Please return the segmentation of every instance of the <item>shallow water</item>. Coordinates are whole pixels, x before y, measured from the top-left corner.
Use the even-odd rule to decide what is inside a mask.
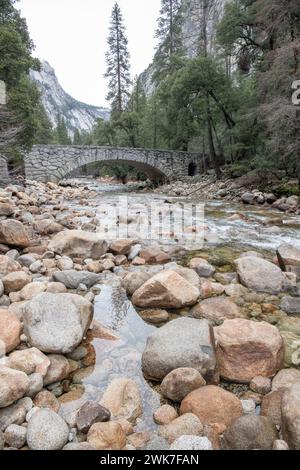
[[[120,339],[116,340],[107,340],[92,338],[91,342],[95,355],[95,365],[87,370],[87,374],[81,381],[85,389],[85,397],[93,396],[99,398],[112,380],[121,377],[132,378],[139,386],[142,395],[144,414],[138,421],[136,431],[156,429],[153,419],[153,412],[160,406],[161,398],[155,387],[144,379],[141,367],[141,357],[148,336],[154,331],[155,327],[144,322],[138,314],[122,289],[116,285],[100,285],[101,293],[96,297],[94,310],[95,320],[114,331]],[[211,258],[224,257],[224,265],[231,262],[231,258],[243,250],[250,249],[266,251],[273,255],[280,244],[287,243],[300,247],[300,217],[285,214],[263,207],[251,207],[238,204],[219,201],[210,201],[205,203],[205,218],[204,223],[208,228],[207,232],[212,236],[204,246],[205,256]],[[136,192],[121,185],[107,185],[93,181],[85,181],[84,184],[98,192],[94,202],[97,216],[102,224],[106,223],[108,215],[103,212],[99,206],[105,204],[116,207],[120,196],[127,195],[131,205],[137,215],[143,217],[147,212],[147,207],[153,202],[167,211],[170,206],[170,202],[177,204],[186,202],[184,198],[169,198],[161,194]],[[274,219],[282,220],[279,233],[269,233],[268,228],[274,225],[266,225]],[[91,207],[83,207],[74,200],[73,208],[79,211],[84,211]],[[236,212],[245,216],[245,220],[229,220]],[[192,215],[188,222],[193,224]],[[167,244],[176,244],[174,240]],[[166,243],[161,239],[162,245]],[[85,216],[82,221],[87,221]]]

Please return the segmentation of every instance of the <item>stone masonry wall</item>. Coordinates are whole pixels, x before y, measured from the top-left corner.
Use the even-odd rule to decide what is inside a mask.
[[[142,170],[153,180],[159,180],[177,178],[189,175],[189,164],[194,163],[199,169],[201,165],[202,155],[193,153],[139,149],[114,148],[106,147],[74,146],[51,146],[41,145],[39,146],[34,146],[31,152],[25,156],[25,170],[27,179],[41,181],[45,182],[50,181],[57,182],[65,177],[74,170],[88,164],[96,162],[116,163],[117,162],[129,164]]]

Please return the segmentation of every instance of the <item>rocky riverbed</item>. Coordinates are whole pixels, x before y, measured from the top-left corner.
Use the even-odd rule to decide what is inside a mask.
[[[143,237],[149,205],[159,206],[160,219],[182,208],[191,196],[174,194],[171,190],[163,194],[145,189],[139,193],[133,185],[123,187],[90,181],[61,186],[28,182],[26,188],[11,185],[0,191],[0,449],[62,450],[211,449],[300,449],[300,220],[297,211],[280,211],[278,207],[263,204],[251,205],[226,200],[225,196],[206,202],[202,226],[204,244],[188,246],[188,235],[195,232],[192,214],[181,239],[163,233],[155,240]],[[110,209],[119,207],[120,197],[126,195],[131,203],[130,215],[118,214],[118,233],[129,233],[129,238],[107,239],[103,227],[114,219]]]

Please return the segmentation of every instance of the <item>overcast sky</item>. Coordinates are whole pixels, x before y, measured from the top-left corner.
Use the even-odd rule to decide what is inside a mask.
[[[65,90],[75,98],[87,103],[102,106],[107,104],[105,98],[107,92],[106,81],[103,77],[105,70],[105,53],[107,49],[107,39],[110,15],[115,0],[20,0],[19,4],[22,14],[27,20],[30,34],[36,46],[35,56],[48,61],[54,68],[61,84]],[[119,0],[118,2],[122,10],[128,34],[133,76],[142,72],[152,60],[156,43],[154,36],[160,8],[160,0]]]

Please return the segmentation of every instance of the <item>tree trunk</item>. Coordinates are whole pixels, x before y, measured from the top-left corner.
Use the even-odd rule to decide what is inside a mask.
[[[206,101],[207,123],[208,137],[209,149],[211,161],[215,170],[216,175],[217,179],[220,179],[222,175],[219,164],[215,149],[213,138],[213,130],[211,113],[209,99],[209,95],[207,92],[206,97]]]
[[[118,85],[118,110],[120,114],[122,111],[122,99],[121,80],[121,74],[120,55],[120,42],[119,31],[119,27],[118,16],[117,19],[117,65]]]

